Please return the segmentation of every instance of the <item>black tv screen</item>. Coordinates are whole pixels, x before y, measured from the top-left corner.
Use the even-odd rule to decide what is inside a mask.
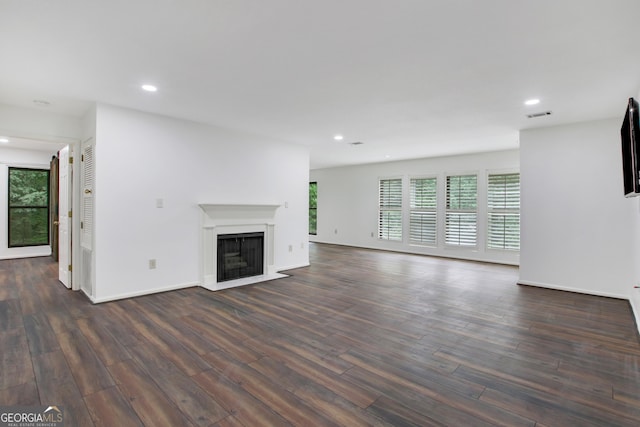
[[[640,195],[640,156],[640,147],[637,145],[640,144],[640,124],[639,103],[630,97],[621,129],[624,189],[625,197],[631,197]]]

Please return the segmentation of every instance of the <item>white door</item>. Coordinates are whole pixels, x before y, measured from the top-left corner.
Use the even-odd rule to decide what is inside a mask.
[[[71,288],[71,261],[70,215],[71,207],[71,175],[69,146],[65,146],[59,153],[59,249],[59,279],[67,288]]]
[[[92,138],[82,143],[81,152],[81,163],[80,184],[81,188],[80,203],[80,265],[81,270],[80,279],[80,285],[82,290],[90,297],[94,296],[94,277],[93,243],[94,198],[95,165],[94,160],[94,151],[95,143]]]

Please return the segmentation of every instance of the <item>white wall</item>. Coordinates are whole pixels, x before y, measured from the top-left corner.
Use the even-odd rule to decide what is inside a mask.
[[[520,135],[521,191],[521,232],[522,244],[520,266],[520,283],[606,296],[628,298],[638,278],[637,273],[638,254],[637,246],[640,215],[637,199],[626,199],[623,195],[622,165],[619,133],[622,119],[612,119],[522,131]]]
[[[308,198],[309,156],[306,148],[185,121],[98,104],[96,126],[95,241],[95,300],[100,301],[194,285],[199,282],[199,237],[200,203],[283,204],[276,214],[275,249],[275,263],[278,270],[308,265]],[[148,259],[157,259],[157,270],[148,269]],[[164,208],[156,208],[156,199],[164,200]]]
[[[12,137],[41,140],[66,144],[72,144],[78,141],[81,135],[80,119],[76,117],[53,113],[46,111],[35,109],[11,106],[0,104],[0,135]]]
[[[635,280],[633,284],[634,288],[630,291],[629,298],[630,302],[636,321],[636,326],[640,333],[640,262],[638,262],[640,257],[640,221],[636,220],[640,217],[640,197],[636,197],[634,203],[636,206],[635,219],[632,230],[630,230],[630,236],[634,237],[633,263],[634,267],[633,276]]]
[[[630,292],[630,302],[635,316],[637,329],[640,333],[640,262],[638,262],[640,257],[640,221],[636,221],[635,224],[636,228],[633,234],[635,236],[634,243],[635,243],[634,250],[634,264],[635,268],[634,272],[634,276],[636,280],[634,284],[636,287]],[[640,217],[640,197],[637,197],[637,217]],[[640,91],[635,99],[640,101]]]
[[[318,223],[316,236],[309,236],[312,241],[345,245],[425,254],[512,264],[518,264],[518,254],[511,251],[487,250],[484,237],[486,228],[486,177],[489,172],[517,172],[519,168],[519,158],[517,150],[423,159],[334,168],[311,170],[310,180],[318,182]],[[440,233],[437,247],[421,247],[408,244],[405,220],[405,242],[394,242],[377,239],[378,179],[388,177],[403,177],[406,191],[410,176],[433,175],[438,176],[439,194],[439,208],[438,216],[440,223],[444,217],[444,191],[446,174],[478,173],[478,244],[476,249],[447,247],[443,244],[444,238]]]
[[[51,250],[50,246],[41,246],[10,248],[8,246],[8,209],[7,205],[8,201],[8,167],[25,167],[49,170],[51,157],[55,153],[50,153],[39,151],[4,148],[0,147],[0,231],[0,259],[5,259],[40,256],[47,256],[51,254]]]

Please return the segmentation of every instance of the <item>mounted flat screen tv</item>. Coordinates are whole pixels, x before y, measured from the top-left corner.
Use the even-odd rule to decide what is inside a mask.
[[[632,197],[640,195],[640,135],[640,122],[639,103],[630,97],[621,129],[624,191],[625,197]]]

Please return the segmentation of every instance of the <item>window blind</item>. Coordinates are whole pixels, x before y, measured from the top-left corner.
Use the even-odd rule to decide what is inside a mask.
[[[402,241],[402,179],[397,179],[383,179],[379,180],[379,206],[378,229],[378,239]]]
[[[449,245],[470,247],[476,246],[477,238],[477,175],[458,175],[456,176],[447,176],[446,191],[445,242]]]
[[[520,177],[519,173],[513,173],[509,174],[499,174],[489,175],[487,195],[488,199],[488,220],[487,247],[493,249],[516,250],[520,250]]]
[[[434,176],[433,178],[411,178],[410,183],[410,242],[419,244],[436,245],[437,216],[436,212],[437,204],[437,181]]]

